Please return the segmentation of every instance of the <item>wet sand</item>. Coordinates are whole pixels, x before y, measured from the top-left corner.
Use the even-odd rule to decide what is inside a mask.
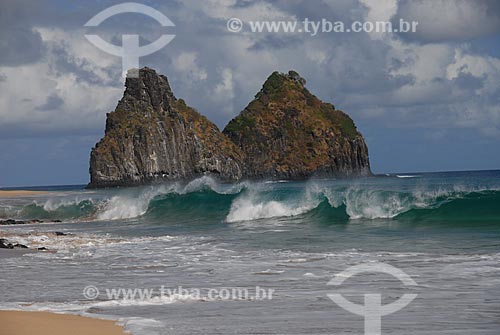
[[[45,194],[48,192],[44,191],[38,191],[18,190],[0,190],[0,198],[5,197],[17,197],[35,195]]]
[[[114,321],[102,320],[72,315],[62,314],[56,314],[45,312],[0,311],[0,333],[3,335],[62,335],[121,335],[125,334],[122,327],[116,325]]]

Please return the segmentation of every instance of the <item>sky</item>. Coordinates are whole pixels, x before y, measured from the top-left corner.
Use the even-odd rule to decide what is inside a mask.
[[[324,101],[330,102],[353,118],[368,144],[372,169],[374,173],[500,169],[500,2],[492,0],[296,0],[257,1],[241,0],[198,0],[136,1],[159,10],[174,23],[176,27],[162,27],[153,19],[141,14],[125,13],[109,18],[97,27],[85,27],[85,23],[101,11],[122,1],[0,0],[0,186],[83,184],[89,182],[88,165],[90,150],[103,135],[106,114],[114,109],[123,92],[121,58],[105,53],[86,40],[85,34],[95,34],[112,43],[120,46],[123,34],[140,34],[142,46],[156,40],[163,34],[175,34],[174,40],[156,53],[140,58],[140,66],[148,66],[167,76],[174,93],[222,128],[248,104],[272,72],[295,70],[306,79],[308,89]],[[303,33],[254,33],[244,24],[250,21],[301,21],[305,19],[350,22],[359,21],[418,21],[416,33],[319,33],[314,36]],[[228,31],[226,22],[231,18],[240,18],[245,28],[239,33]]]

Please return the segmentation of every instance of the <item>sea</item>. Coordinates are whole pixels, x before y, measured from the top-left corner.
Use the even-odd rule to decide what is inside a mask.
[[[45,223],[0,226],[0,237],[35,249],[45,247],[43,251],[4,251],[0,260],[0,309],[67,313],[116,320],[133,334],[411,334],[500,335],[500,170],[463,172],[391,174],[351,180],[319,179],[304,181],[270,181],[224,184],[205,176],[190,182],[154,185],[141,187],[89,190],[82,186],[44,187],[45,194],[0,199],[0,219],[40,219]],[[365,324],[378,325],[380,329],[365,329]],[[342,297],[348,304],[339,303],[333,296]]]

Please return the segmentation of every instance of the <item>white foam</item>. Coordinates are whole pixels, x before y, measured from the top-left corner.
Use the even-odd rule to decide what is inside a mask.
[[[388,190],[376,189],[371,189],[362,185],[352,185],[348,187],[340,188],[322,188],[317,185],[312,185],[316,192],[321,193],[327,198],[330,205],[335,208],[345,205],[348,216],[352,219],[372,219],[393,218],[412,209],[419,208],[432,208],[441,205],[443,201],[441,199],[461,197],[463,187],[454,186],[453,189],[441,189],[431,190],[417,188],[406,192],[400,192]]]
[[[151,200],[158,195],[172,193],[177,189],[178,185],[174,184],[173,185],[151,186],[136,190],[124,190],[123,193],[116,195],[107,200],[99,211],[97,218],[100,220],[112,220],[132,218],[140,216],[146,213]]]
[[[226,222],[246,221],[267,218],[296,216],[316,208],[325,197],[333,208],[337,208],[344,205],[348,216],[352,219],[389,219],[413,209],[424,208],[436,208],[447,202],[461,198],[472,192],[497,191],[497,189],[474,187],[463,185],[444,186],[436,189],[430,189],[424,185],[417,185],[412,189],[404,191],[397,191],[388,189],[374,189],[367,185],[357,184],[345,186],[330,185],[326,186],[319,184],[316,180],[307,184],[306,190],[295,198],[284,200],[275,200],[264,197],[265,184],[252,185],[251,189],[234,200],[229,213],[226,218]]]
[[[314,278],[322,278],[322,276],[319,276],[313,273],[309,272],[302,275],[305,277]]]
[[[244,183],[235,184],[228,187],[220,184],[212,178],[207,176],[203,176],[194,180],[183,186],[179,183],[175,183],[166,185],[152,186],[133,191],[125,190],[121,193],[116,195],[105,201],[97,216],[98,220],[112,220],[134,218],[144,215],[147,211],[150,203],[152,199],[160,195],[173,194],[186,194],[199,191],[205,189],[209,189],[220,194],[233,194],[238,193],[248,184]]]
[[[45,247],[50,251],[54,251],[58,253],[31,253],[27,255],[28,257],[55,258],[71,259],[78,258],[89,258],[94,256],[97,250],[113,248],[117,246],[130,244],[135,245],[147,245],[153,242],[170,242],[177,238],[169,235],[154,237],[141,237],[127,238],[113,237],[106,235],[84,234],[58,236],[52,233],[38,232],[29,232],[21,231],[18,233],[4,234],[4,237],[13,242],[25,245],[32,249],[40,247]]]
[[[285,272],[286,271],[281,270],[277,270],[268,269],[261,271],[260,271],[253,274],[260,275],[279,275]]]
[[[427,189],[425,185],[415,186],[415,188],[404,192],[400,192],[392,190],[374,189],[361,185],[352,185],[342,188],[325,188],[315,185],[316,191],[327,197],[329,203],[332,207],[337,208],[344,204],[346,208],[346,212],[351,219],[372,219],[393,218],[403,213],[413,209],[422,208],[433,208],[438,207],[444,203],[456,199],[461,198],[468,193],[486,191],[486,189],[475,187],[469,187],[462,185],[454,185],[451,187],[443,187],[436,189]]]
[[[196,301],[201,301],[205,302],[207,299],[195,295],[187,294],[173,294],[169,296],[168,295],[160,296],[153,296],[148,299],[122,299],[108,300],[94,303],[92,306],[95,307],[119,307],[142,306],[151,306],[166,305],[175,303],[179,302]]]
[[[348,190],[345,195],[345,199],[346,211],[351,219],[368,218],[368,219],[387,218],[392,218],[403,212],[408,210],[412,204],[407,203],[406,199],[401,197],[396,193],[387,195],[379,191]]]
[[[226,222],[233,222],[244,221],[268,218],[295,216],[307,212],[316,207],[319,203],[318,199],[314,199],[307,195],[297,201],[291,200],[285,201],[281,201],[261,199],[258,190],[251,190],[250,192],[242,195],[233,201],[230,211],[226,218]]]
[[[124,326],[125,330],[133,334],[150,335],[162,335],[165,328],[164,323],[153,319],[144,318],[136,317],[130,317],[126,318],[121,318],[118,320],[119,324]]]
[[[52,212],[62,207],[67,207],[80,204],[80,203],[84,201],[88,201],[93,202],[93,199],[86,197],[87,198],[83,198],[76,196],[78,197],[72,198],[74,199],[66,198],[50,198],[45,201],[43,205],[39,205],[36,201],[35,204],[43,208],[45,211]]]

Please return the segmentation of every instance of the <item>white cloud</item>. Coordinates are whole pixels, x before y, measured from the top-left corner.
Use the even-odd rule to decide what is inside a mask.
[[[278,19],[282,20],[295,19],[295,15],[293,15],[276,7],[272,3],[263,1],[250,1],[224,0],[198,1],[189,0],[182,3],[185,7],[186,11],[190,12],[197,11],[201,11],[203,14],[216,19],[227,19],[235,17],[244,21],[253,20],[271,20]],[[243,7],[242,3],[245,4]]]
[[[121,82],[113,82],[109,74],[109,68],[112,64],[110,60],[91,49],[83,50],[87,47],[83,45],[75,37],[74,33],[53,29],[49,30],[39,29],[47,51],[43,58],[38,62],[17,67],[0,67],[0,72],[4,74],[5,80],[0,82],[0,117],[2,121],[1,127],[4,133],[11,129],[24,129],[34,133],[41,132],[65,132],[73,130],[82,131],[103,128],[105,113],[113,109],[122,92]],[[85,80],[85,73],[91,74],[100,84]],[[49,103],[51,99],[57,103]]]
[[[398,15],[408,21],[419,21],[418,32],[412,36],[417,39],[426,42],[430,42],[454,40],[464,40],[495,32],[500,32],[500,6],[497,1],[483,0],[416,0],[418,1],[405,0],[400,3]]]
[[[476,53],[466,46],[443,41],[425,44],[410,43],[392,34],[320,34],[314,38],[306,34],[290,36],[284,42],[249,33],[233,34],[226,31],[225,19],[237,16],[244,20],[293,20],[304,14],[301,9],[315,10],[308,1],[254,2],[250,1],[220,0],[216,1],[183,1],[165,11],[181,30],[173,44],[144,61],[144,65],[152,66],[168,76],[175,94],[222,126],[234,115],[241,111],[261,87],[264,80],[274,71],[297,70],[307,81],[312,92],[358,118],[396,127],[474,127],[492,134],[499,125],[497,99],[500,80],[498,58]],[[104,113],[113,109],[123,90],[117,78],[121,72],[120,59],[103,53],[85,40],[81,31],[50,28],[37,28],[48,50],[43,61],[17,68],[2,67],[0,71],[8,79],[0,82],[0,111],[4,124],[55,129],[71,126],[102,128],[104,124]],[[442,19],[457,28],[464,10],[471,10],[472,20],[485,20],[487,26],[492,15],[484,12],[482,0],[475,7],[463,1],[430,1],[362,0],[357,3],[350,1],[324,2],[317,14],[332,19],[338,14],[357,20],[386,21],[416,6],[411,12],[414,16],[427,14],[434,22],[438,6],[449,9]],[[51,96],[63,98],[64,104],[54,110],[38,110]],[[418,29],[433,27],[444,34],[449,31],[426,18]],[[262,48],[254,48],[259,42]]]
[[[221,72],[221,80],[215,87],[212,97],[215,101],[223,104],[223,110],[227,115],[231,115],[234,111],[233,99],[235,98],[233,80],[233,74],[230,68],[224,68]]]
[[[361,3],[365,5],[368,9],[367,14],[364,19],[365,21],[374,23],[379,22],[389,22],[396,13],[398,8],[398,0],[360,0]],[[374,31],[369,33],[372,38],[379,39],[384,37],[387,33]]]
[[[178,56],[174,58],[173,63],[174,69],[178,72],[189,80],[199,81],[203,81],[207,79],[207,73],[205,69],[200,67],[197,63],[197,59],[198,57],[197,53],[193,52],[181,52]]]

